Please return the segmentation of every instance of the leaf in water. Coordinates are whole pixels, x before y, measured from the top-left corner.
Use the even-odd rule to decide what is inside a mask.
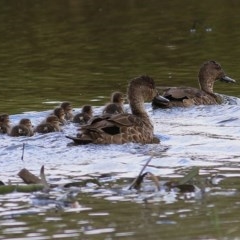
[[[10,193],[15,191],[20,192],[33,192],[43,190],[44,186],[40,184],[31,184],[27,185],[6,185],[0,186],[0,194],[5,194]]]
[[[181,185],[185,184],[193,179],[194,177],[199,176],[199,167],[194,167],[191,171],[178,182],[179,185]]]

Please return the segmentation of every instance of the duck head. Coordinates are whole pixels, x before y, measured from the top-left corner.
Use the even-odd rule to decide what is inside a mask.
[[[133,114],[138,115],[143,115],[145,114],[144,107],[143,103],[146,101],[153,101],[151,100],[155,99],[158,101],[162,101],[166,103],[170,101],[169,100],[159,95],[156,89],[155,83],[153,79],[151,77],[144,75],[141,76],[133,79],[130,83],[128,87],[128,97],[131,109]]]
[[[212,94],[213,92],[213,88],[214,82],[218,80],[223,81],[229,83],[235,83],[236,81],[226,75],[220,64],[215,61],[207,61],[209,62],[205,62],[200,69],[198,77],[199,77],[199,83],[201,90]]]
[[[122,104],[123,103],[125,99],[125,95],[123,93],[119,92],[113,92],[111,96],[111,102],[114,103]]]
[[[65,113],[72,112],[73,109],[71,103],[69,102],[63,102],[60,106],[64,111]]]
[[[34,128],[33,127],[33,126],[30,119],[24,119],[26,118],[22,119],[21,119],[19,123],[20,124],[25,126],[30,129]]]
[[[87,114],[91,116],[93,115],[93,111],[92,106],[88,105],[84,105],[82,108],[82,112],[83,114]]]
[[[55,116],[57,116],[60,120],[64,120],[65,118],[65,112],[63,108],[62,107],[58,107],[56,108],[55,108],[53,112]]]

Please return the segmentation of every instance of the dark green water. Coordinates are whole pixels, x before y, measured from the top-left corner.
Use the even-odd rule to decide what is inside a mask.
[[[239,17],[240,10],[238,1],[203,1],[199,2],[187,0],[183,1],[88,1],[0,1],[0,30],[1,34],[0,45],[0,78],[1,86],[0,91],[1,111],[14,114],[26,111],[35,111],[53,108],[45,103],[67,100],[72,102],[75,108],[94,100],[93,105],[101,105],[108,100],[110,93],[117,89],[125,91],[128,80],[141,74],[148,74],[153,77],[159,85],[184,85],[197,86],[197,74],[199,67],[204,61],[213,59],[221,63],[226,72],[233,78],[238,79],[240,75],[238,60],[240,55],[239,44],[240,40],[239,27],[240,21]],[[216,84],[216,91],[232,95],[239,96],[239,88],[235,86]]]

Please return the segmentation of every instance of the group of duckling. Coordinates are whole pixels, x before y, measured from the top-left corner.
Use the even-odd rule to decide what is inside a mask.
[[[74,115],[72,106],[70,102],[62,102],[60,106],[55,108],[41,123],[34,127],[30,119],[26,118],[21,119],[17,125],[12,126],[10,119],[8,114],[4,113],[0,115],[0,134],[7,134],[12,137],[27,136],[32,136],[36,133],[40,133],[43,134],[53,132],[58,132],[62,130],[62,126],[72,122],[79,125],[86,124],[93,116],[93,110],[92,106],[88,105],[83,105],[81,112]],[[114,92],[111,96],[111,102],[107,104],[103,110],[103,114],[116,114],[124,112],[124,94],[120,92]]]
[[[97,116],[93,116],[93,111],[91,106],[82,106],[82,112],[73,116],[72,107],[69,102],[63,102],[60,107],[56,108],[51,115],[47,117],[45,121],[37,126],[33,129],[30,119],[22,119],[17,126],[14,126],[10,131],[9,126],[9,117],[6,113],[0,116],[0,132],[7,133],[11,136],[32,136],[35,132],[44,133],[55,131],[60,131],[60,125],[70,121],[74,123],[83,124],[76,136],[65,136],[78,144],[87,144],[91,143],[98,144],[121,144],[129,142],[139,143],[143,144],[161,142],[155,137],[153,125],[145,109],[144,104],[145,101],[152,101],[153,108],[187,107],[195,105],[212,105],[223,104],[224,100],[220,95],[213,92],[213,88],[214,82],[218,80],[230,83],[235,83],[236,81],[226,75],[220,64],[215,61],[208,61],[201,66],[199,71],[198,78],[200,89],[189,87],[174,87],[164,88],[164,90],[160,95],[154,81],[151,77],[145,75],[137,77],[131,80],[127,89],[127,96],[129,103],[131,113],[125,112],[123,107],[124,101],[124,95],[119,92],[112,93],[111,103],[107,104],[104,109],[102,114]]]

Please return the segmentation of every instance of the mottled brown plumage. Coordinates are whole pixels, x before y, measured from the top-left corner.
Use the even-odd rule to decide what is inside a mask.
[[[226,76],[220,64],[214,61],[209,61],[204,63],[201,67],[199,71],[198,77],[199,81],[200,89],[189,87],[173,87],[165,89],[162,95],[166,98],[169,99],[169,103],[161,103],[157,102],[153,98],[153,107],[158,108],[158,107],[162,108],[175,107],[186,107],[194,105],[209,105],[220,104],[224,102],[220,95],[214,93],[213,90],[214,82],[218,80],[228,82],[234,83],[236,81]]]
[[[11,126],[10,122],[9,115],[5,113],[1,114],[0,115],[0,134],[6,134],[10,132]]]
[[[57,117],[53,115],[48,117],[47,118],[45,122],[46,123],[42,123],[37,126],[34,130],[34,132],[46,134],[44,133],[57,132],[61,131],[61,127],[60,126],[61,122],[59,121],[58,117]]]
[[[126,114],[128,113],[110,115],[108,114],[101,116],[96,117],[91,119],[88,125],[83,126],[80,133],[75,137],[66,136],[79,144],[95,143],[98,144],[108,144],[112,143],[117,144],[121,144],[129,142],[140,143],[145,144],[154,142],[153,129],[153,125],[150,120],[148,115],[144,107],[144,101],[151,100],[157,93],[155,88],[155,84],[153,79],[147,76],[142,76],[132,79],[128,87],[128,94],[127,92],[129,103],[133,114]]]
[[[65,114],[65,120],[70,121],[72,121],[74,117],[73,112],[72,113],[73,109],[72,106],[70,102],[64,102],[59,106],[64,110]]]
[[[26,136],[32,136],[34,135],[33,130],[33,126],[30,120],[31,119],[26,119],[24,118],[19,121],[18,125],[14,126],[11,130],[9,135],[13,137]]]
[[[73,123],[84,124],[85,124],[93,117],[93,113],[92,106],[88,105],[84,105],[82,108],[82,109],[81,113],[76,114],[73,119]]]
[[[124,105],[123,107],[124,99],[124,94],[120,92],[113,92],[111,96],[111,102],[107,104],[103,110],[103,114],[115,114],[124,113]]]
[[[62,125],[67,124],[66,115],[64,109],[61,107],[57,107],[52,111],[54,112],[50,115],[52,115],[56,116]]]

